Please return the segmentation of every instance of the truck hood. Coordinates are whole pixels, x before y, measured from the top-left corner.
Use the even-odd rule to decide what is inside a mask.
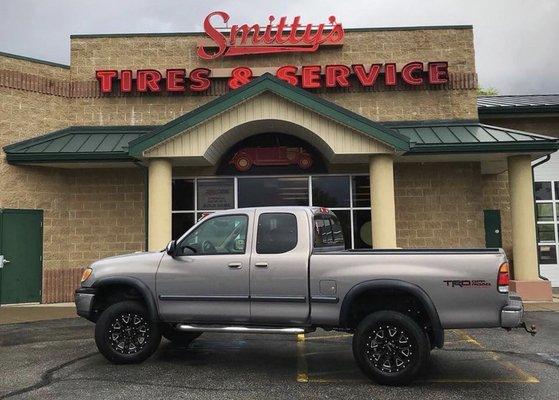
[[[140,252],[115,256],[102,259],[92,263],[90,267],[93,271],[91,275],[81,286],[92,286],[97,281],[104,278],[113,277],[121,277],[125,276],[138,278],[152,275],[154,276],[161,260],[165,253],[163,252]]]

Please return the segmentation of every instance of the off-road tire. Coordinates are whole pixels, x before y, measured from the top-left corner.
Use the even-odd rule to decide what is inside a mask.
[[[380,384],[387,385],[403,385],[412,381],[428,359],[431,346],[428,336],[414,320],[404,314],[393,311],[379,311],[371,314],[364,318],[359,324],[353,338],[353,352],[354,358],[359,367],[368,378]]]
[[[151,320],[148,311],[144,305],[136,301],[123,301],[110,306],[102,313],[95,326],[95,342],[100,352],[106,359],[115,364],[122,364],[139,363],[145,360],[155,352],[161,340],[161,334],[158,324]]]

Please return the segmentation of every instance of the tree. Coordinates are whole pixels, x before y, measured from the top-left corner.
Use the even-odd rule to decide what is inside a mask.
[[[497,89],[492,87],[485,88],[481,87],[478,87],[477,94],[478,92],[478,96],[495,96],[499,94]]]

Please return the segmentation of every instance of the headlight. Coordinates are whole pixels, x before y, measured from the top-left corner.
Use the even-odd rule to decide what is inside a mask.
[[[80,282],[82,283],[88,279],[91,275],[93,271],[92,269],[88,267],[88,268],[85,269],[82,274],[81,280]]]

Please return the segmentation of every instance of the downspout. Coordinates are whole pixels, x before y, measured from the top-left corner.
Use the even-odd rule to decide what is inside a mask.
[[[539,166],[549,161],[551,157],[550,153],[543,158],[543,160],[539,161],[532,165],[532,180],[534,184],[534,169]],[[535,218],[534,220],[536,225],[535,230],[537,235],[537,211],[535,195],[534,188],[533,191],[533,198],[534,210]],[[549,281],[549,279],[541,275],[540,266],[540,261],[539,250],[538,252],[538,275],[540,279],[544,280]],[[537,236],[536,237],[536,244],[538,248],[537,241]],[[554,189],[553,187],[552,190]]]
[[[148,168],[144,165],[143,165],[138,161],[134,161],[134,164],[138,167],[143,171],[144,187],[144,243],[144,247],[145,251],[148,251],[148,214],[149,200],[148,196],[149,190]]]

